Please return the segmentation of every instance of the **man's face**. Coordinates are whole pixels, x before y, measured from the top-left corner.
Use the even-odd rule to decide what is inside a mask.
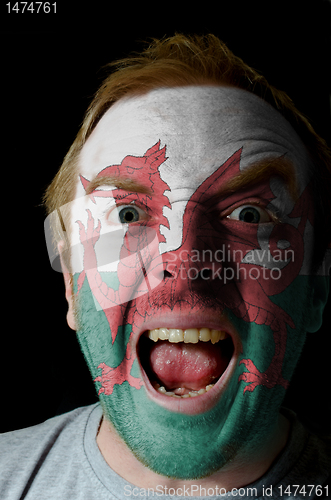
[[[166,476],[190,479],[205,476],[224,466],[238,454],[247,459],[256,452],[277,425],[278,410],[304,343],[305,333],[303,326],[310,314],[310,270],[312,255],[313,219],[311,198],[308,189],[309,160],[301,141],[285,119],[258,97],[236,88],[202,86],[156,90],[144,96],[119,101],[103,117],[84,146],[80,158],[76,197],[72,210],[72,233],[74,282],[77,335],[98,390],[104,413],[136,456],[151,469]]]

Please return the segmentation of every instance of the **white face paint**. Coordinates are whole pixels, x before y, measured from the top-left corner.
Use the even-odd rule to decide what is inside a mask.
[[[75,267],[73,279],[79,325],[77,335],[102,401],[104,412],[135,456],[159,474],[190,479],[209,475],[238,455],[244,464],[266,446],[275,429],[280,405],[304,343],[307,313],[311,303],[309,280],[299,274],[306,255],[308,264],[312,256],[311,246],[306,246],[303,235],[310,219],[311,200],[305,189],[309,178],[309,160],[303,144],[288,122],[272,107],[256,96],[240,89],[225,87],[196,86],[156,90],[140,97],[122,99],[106,112],[83,147],[79,161],[76,196],[72,212],[72,243],[84,249],[84,260]],[[174,398],[160,393],[153,385],[155,372],[145,334],[165,328],[197,334],[198,329],[227,333],[230,349],[219,352],[218,361],[224,361],[222,375],[209,373],[208,382],[217,380],[213,387],[193,397]],[[222,196],[218,192],[224,183],[263,160],[277,159],[284,156],[294,164],[300,198],[292,215],[294,203],[282,180],[265,178],[260,182]],[[99,235],[103,232],[117,233],[114,262],[102,274],[99,268]],[[111,175],[123,179],[129,178],[150,189],[152,194],[142,194],[136,189],[117,190],[101,179],[108,168]],[[115,202],[130,208],[134,202],[148,213],[133,223],[113,218]],[[294,249],[294,258],[285,264],[268,265],[277,250],[285,252],[290,247]],[[155,288],[140,283],[152,268],[163,275]],[[283,216],[284,224],[264,219],[270,205]],[[255,203],[247,221],[234,216],[241,209]],[[209,251],[210,259],[201,263],[193,258],[195,251]],[[181,363],[177,361],[172,368],[176,378],[170,384],[180,383]],[[96,178],[101,183],[87,195],[86,186]],[[144,232],[146,228],[154,231],[157,237],[143,238]],[[225,261],[216,258],[224,248],[229,249]],[[183,463],[183,449],[191,459]],[[106,187],[114,190],[103,198]],[[93,299],[100,305],[97,312],[93,306]],[[190,377],[194,378],[199,371],[192,369]],[[252,219],[261,212],[262,221]],[[164,354],[163,367],[168,364]]]
[[[98,124],[86,143],[81,153],[79,170],[82,175],[90,180],[107,166],[120,164],[127,155],[140,156],[161,139],[161,147],[165,145],[167,159],[160,167],[161,178],[169,185],[170,189],[167,193],[172,209],[164,207],[164,214],[170,223],[170,230],[162,225],[161,232],[166,237],[166,243],[161,243],[160,248],[161,253],[177,248],[181,245],[183,216],[187,202],[199,185],[232,155],[236,151],[243,147],[240,168],[244,169],[265,158],[279,157],[285,154],[297,167],[297,180],[301,194],[307,182],[308,156],[300,139],[286,120],[268,104],[253,94],[236,88],[220,87],[195,86],[181,88],[159,89],[137,98],[122,99],[109,109]],[[81,182],[77,179],[76,198],[86,195]]]

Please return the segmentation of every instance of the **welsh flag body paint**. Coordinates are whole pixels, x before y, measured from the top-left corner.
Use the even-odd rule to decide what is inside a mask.
[[[121,318],[126,316],[131,329],[129,337],[126,343],[126,351],[120,362],[116,356],[109,367],[103,359],[99,366],[102,370],[102,375],[95,379],[102,384],[99,393],[112,394],[115,383],[120,385],[126,380],[133,388],[140,389],[141,381],[130,374],[131,368],[135,358],[132,354],[130,338],[134,335],[135,316],[139,314],[138,310],[131,306],[126,314],[127,305],[141,295],[147,294],[161,283],[163,266],[158,248],[159,242],[164,239],[159,231],[144,224],[127,228],[120,245],[119,260],[116,273],[110,272],[103,276],[99,273],[95,247],[100,235],[100,222],[94,228],[94,219],[91,213],[87,208],[88,216],[87,228],[78,220],[80,238],[84,248],[84,269],[77,279],[77,295],[86,278],[98,305],[106,316],[111,334],[112,344],[116,346],[117,327],[121,322]],[[126,157],[121,164],[108,167],[99,173],[99,178],[125,172],[144,170],[144,175],[148,175],[151,187],[159,197],[163,197],[163,191],[169,187],[159,177],[158,167],[165,159],[165,147],[160,151],[158,142],[141,157]],[[133,202],[138,203],[143,206],[151,205],[151,200],[147,201],[148,195],[137,193],[125,193],[121,190],[112,190],[111,195],[118,202],[128,205]],[[89,196],[94,204],[96,197],[109,198],[109,191],[96,190]],[[82,182],[86,190],[90,182],[82,177]],[[168,199],[164,197],[165,206],[169,205]],[[116,279],[116,288],[110,283]],[[166,218],[162,223],[167,224]]]
[[[82,150],[76,198],[71,207],[71,259],[74,281],[77,336],[97,389],[105,415],[137,458],[155,472],[169,477],[193,479],[207,476],[238,459],[242,463],[255,459],[274,435],[279,419],[279,409],[304,344],[306,331],[315,331],[312,318],[321,316],[324,298],[316,302],[316,288],[326,289],[327,276],[312,276],[314,226],[311,194],[309,188],[309,159],[299,138],[283,117],[260,98],[239,89],[220,87],[195,86],[175,89],[162,89],[118,103],[103,116]],[[195,397],[171,397],[156,391],[150,345],[155,345],[144,333],[164,327],[178,329],[207,328],[225,332],[231,348],[226,368],[210,390]],[[187,373],[192,373],[194,349],[192,344],[187,356]],[[224,361],[221,341],[215,348],[213,359]],[[292,175],[298,189],[291,193],[286,182]],[[179,345],[169,343],[173,348],[173,359],[181,359]],[[158,355],[165,365],[168,350],[161,347]],[[173,364],[174,380],[180,372],[181,366]],[[247,176],[249,169],[255,169],[257,175]]]
[[[120,434],[140,460],[162,474],[186,479],[205,476],[228,462],[233,456],[233,442],[243,442],[256,447],[276,422],[263,417],[267,408],[279,406],[304,342],[301,326],[296,328],[303,318],[292,313],[293,297],[302,297],[301,291],[310,286],[309,277],[298,275],[304,261],[303,248],[304,234],[308,224],[312,224],[308,191],[304,191],[287,217],[288,221],[270,228],[257,224],[244,224],[240,221],[229,219],[220,220],[212,216],[213,211],[222,211],[222,202],[231,205],[240,202],[240,195],[234,193],[231,200],[215,197],[221,186],[240,172],[241,150],[237,150],[230,158],[199,186],[187,203],[183,218],[183,232],[182,245],[176,250],[160,254],[153,238],[148,242],[148,222],[139,227],[129,226],[124,237],[116,273],[99,273],[94,249],[99,237],[100,223],[88,212],[87,226],[78,220],[81,241],[84,248],[84,271],[75,278],[75,288],[81,328],[78,332],[78,337],[94,379],[106,414],[114,424]],[[170,311],[181,306],[195,312],[201,307],[199,294],[195,293],[196,281],[190,277],[198,251],[202,255],[216,255],[221,249],[223,258],[203,262],[203,269],[213,272],[216,278],[209,280],[208,300],[216,307],[228,314],[241,336],[242,351],[234,373],[219,402],[209,411],[200,415],[185,415],[171,412],[153,403],[146,394],[132,342],[138,334],[142,320],[165,307]],[[159,141],[147,151],[143,157],[131,160],[130,168],[135,169],[141,159],[153,173],[151,186],[169,188],[158,176],[158,168],[165,157],[166,145],[161,150]],[[276,197],[268,182],[254,187],[244,196],[252,199],[257,191],[269,205]],[[176,277],[168,284],[162,284],[160,276],[166,270]],[[101,190],[91,193],[92,202],[96,197],[109,196],[109,192]],[[148,289],[149,275],[160,281],[154,289]],[[134,200],[141,203],[141,195],[128,193],[126,202]],[[181,459],[184,445],[191,459],[184,465]],[[254,439],[253,444],[247,437],[247,421]],[[108,175],[120,167],[107,167]],[[157,237],[162,240],[160,231],[152,227]],[[186,288],[184,306],[181,289]],[[161,190],[165,206],[170,205]],[[102,309],[97,311],[95,298]],[[131,261],[124,263],[130,253]],[[238,420],[245,424],[238,428]],[[114,189],[111,196],[117,198]],[[85,189],[89,183],[84,179]]]

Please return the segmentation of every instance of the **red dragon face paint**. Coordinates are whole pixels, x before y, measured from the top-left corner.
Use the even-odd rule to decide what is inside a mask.
[[[239,89],[220,87],[187,87],[152,91],[144,97],[121,100],[104,115],[82,150],[76,198],[72,208],[72,246],[80,249],[81,260],[73,254],[74,288],[78,338],[97,388],[106,417],[136,456],[153,470],[166,476],[190,479],[208,475],[224,466],[235,457],[245,460],[265,447],[277,425],[279,408],[304,343],[306,330],[313,329],[311,317],[322,312],[322,304],[312,310],[311,292],[317,279],[309,275],[312,261],[313,215],[309,183],[309,160],[301,141],[290,126],[274,109],[257,97]],[[182,461],[183,449],[191,457],[187,464]],[[244,175],[256,168],[256,179]]]

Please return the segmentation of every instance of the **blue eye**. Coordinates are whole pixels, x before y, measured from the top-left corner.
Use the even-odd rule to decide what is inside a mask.
[[[107,220],[111,225],[126,224],[131,224],[137,222],[145,221],[149,219],[148,214],[143,210],[135,205],[115,205],[107,215]]]
[[[248,205],[243,205],[245,206],[237,207],[234,211],[226,217],[228,218],[242,221],[243,222],[251,224],[256,224],[266,222],[270,222],[272,219],[266,210],[256,206]]]
[[[118,211],[118,215],[120,222],[124,224],[127,223],[137,222],[139,219],[139,213],[137,209],[133,207],[127,207],[123,208]]]
[[[256,208],[252,207],[245,207],[247,208],[242,209],[239,214],[239,220],[250,223],[258,223],[260,220],[260,214],[258,210]]]

